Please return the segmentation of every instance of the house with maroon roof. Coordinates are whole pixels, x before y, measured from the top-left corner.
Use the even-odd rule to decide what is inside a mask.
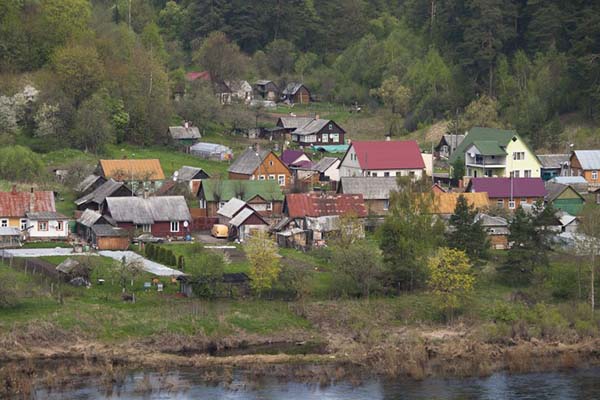
[[[285,149],[282,153],[280,158],[283,163],[289,167],[290,166],[302,161],[306,161],[310,162],[311,160],[309,156],[302,150]]]
[[[340,165],[340,177],[356,177],[360,176],[383,177],[408,176],[418,179],[423,176],[425,169],[425,164],[419,147],[416,141],[353,141],[350,145],[343,158]]]
[[[465,191],[478,193],[487,192],[491,207],[498,207],[513,210],[524,204],[533,204],[540,200],[543,202],[547,193],[544,182],[541,178],[472,178]]]

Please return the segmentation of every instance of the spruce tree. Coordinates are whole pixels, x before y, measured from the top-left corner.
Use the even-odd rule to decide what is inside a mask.
[[[450,222],[451,230],[447,237],[449,247],[460,250],[465,251],[471,261],[475,261],[486,258],[488,254],[489,244],[489,240],[480,220],[477,218],[478,212],[473,205],[469,204],[462,194],[458,198],[454,213],[450,218]]]

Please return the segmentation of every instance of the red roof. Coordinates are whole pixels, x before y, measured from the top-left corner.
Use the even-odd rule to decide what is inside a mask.
[[[544,181],[540,178],[472,178],[469,183],[466,191],[475,192],[487,192],[490,199],[495,198],[516,198],[525,197],[529,198],[534,197],[543,198],[547,193],[545,188]]]
[[[359,217],[367,217],[367,212],[362,194],[332,194],[310,193],[300,193],[296,194],[290,194],[286,195],[286,207],[289,218],[316,217],[342,215],[350,213],[354,213]]]
[[[356,151],[361,168],[365,170],[387,170],[410,169],[422,169],[426,167],[422,157],[420,149],[416,141],[353,141],[351,145]]]
[[[51,191],[20,192],[12,191],[14,192],[0,192],[0,217],[11,217],[15,218],[20,217],[24,217],[27,212],[56,212],[55,206],[54,195]]]
[[[189,81],[193,81],[199,79],[206,81],[210,81],[211,79],[210,73],[207,71],[202,71],[198,72],[189,72],[185,74],[185,79]]]

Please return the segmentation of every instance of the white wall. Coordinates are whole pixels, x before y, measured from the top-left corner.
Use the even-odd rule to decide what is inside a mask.
[[[339,181],[340,179],[340,171],[339,167],[341,162],[342,161],[338,160],[337,161],[333,163],[331,167],[326,170],[324,174],[325,176],[329,177],[330,180],[335,181]]]
[[[348,151],[342,161],[339,168],[339,176],[342,177],[363,176],[363,172],[357,159],[355,159],[356,153],[354,147],[351,145]]]
[[[27,225],[28,227],[32,227],[28,231],[29,237],[34,238],[64,238],[68,237],[68,220],[62,220],[62,230],[57,230],[58,220],[42,221],[32,220],[28,220]],[[39,222],[47,222],[47,231],[39,231]]]

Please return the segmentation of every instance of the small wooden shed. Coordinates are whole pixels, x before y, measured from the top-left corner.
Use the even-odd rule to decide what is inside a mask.
[[[106,224],[98,224],[91,227],[92,235],[92,244],[100,250],[127,250],[130,243],[129,232],[125,229],[116,227]]]

